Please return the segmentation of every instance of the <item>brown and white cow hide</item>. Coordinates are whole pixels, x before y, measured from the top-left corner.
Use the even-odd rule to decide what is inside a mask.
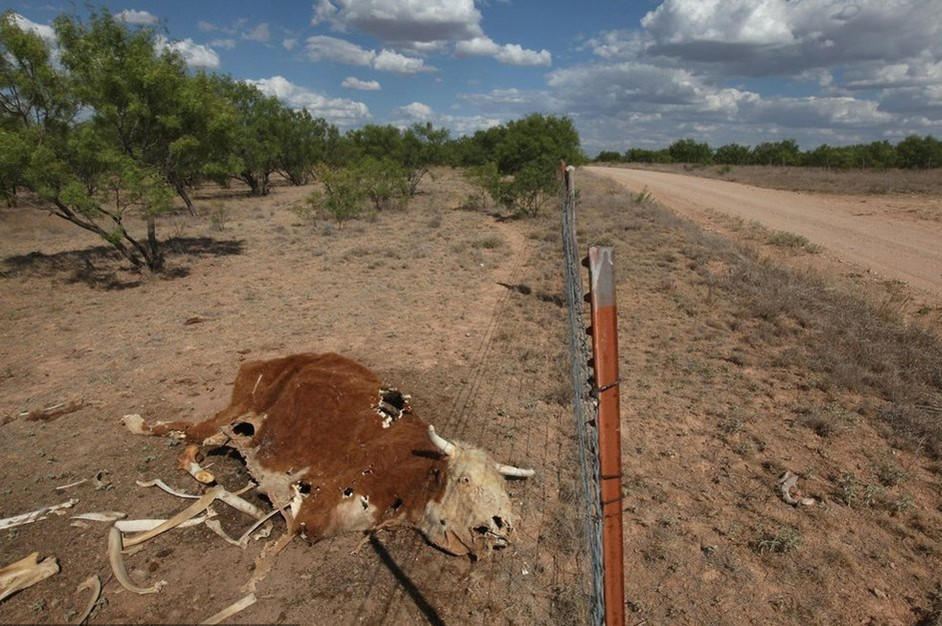
[[[419,529],[431,543],[455,555],[486,556],[493,549],[505,546],[517,522],[503,483],[505,476],[527,477],[534,472],[497,464],[486,452],[460,442],[448,443],[410,409],[408,396],[388,388],[367,368],[341,355],[331,354],[304,354],[242,364],[238,373],[229,406],[202,423],[176,422],[154,424],[126,423],[132,431],[145,434],[180,436],[191,443],[232,447],[241,454],[254,481],[275,507],[285,510],[290,532],[302,533],[313,541],[341,532],[407,523]]]

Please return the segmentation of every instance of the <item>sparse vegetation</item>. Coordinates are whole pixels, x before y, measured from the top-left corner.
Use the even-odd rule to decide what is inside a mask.
[[[773,532],[765,532],[753,542],[752,547],[755,552],[759,554],[784,554],[792,551],[800,547],[803,542],[803,537],[796,528],[785,526]]]
[[[793,233],[781,231],[773,231],[768,238],[768,242],[770,245],[793,250],[801,250],[812,253],[821,253],[822,247],[812,243],[806,237]]]
[[[634,198],[635,203],[640,204],[645,204],[653,201],[653,195],[646,186],[641,191],[636,194]]]
[[[317,178],[323,185],[324,191],[319,190],[312,192],[308,199],[309,206],[315,211],[324,213],[336,220],[340,227],[345,222],[359,215],[363,210],[363,203],[367,196],[359,178],[354,170],[347,168],[333,168],[322,164],[317,170]]]

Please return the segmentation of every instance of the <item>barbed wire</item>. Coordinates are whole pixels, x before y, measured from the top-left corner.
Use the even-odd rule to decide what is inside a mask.
[[[574,168],[568,167],[564,175],[565,179],[562,218],[562,235],[566,300],[569,320],[569,344],[571,375],[573,390],[573,409],[580,461],[585,511],[585,531],[591,563],[592,586],[591,617],[593,624],[602,624],[604,617],[604,596],[602,548],[602,518],[600,504],[599,464],[597,426],[597,404],[592,395],[592,388],[588,372],[589,354],[589,344],[583,312],[583,289],[581,264],[577,249],[575,221],[575,192],[572,176]]]

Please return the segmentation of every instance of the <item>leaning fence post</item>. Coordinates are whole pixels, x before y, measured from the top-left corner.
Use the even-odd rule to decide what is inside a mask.
[[[617,318],[613,266],[613,248],[609,246],[594,246],[589,248],[590,292],[594,374],[598,405],[599,466],[601,487],[603,572],[606,626],[621,626],[625,624],[624,605],[623,527],[622,520],[620,418]]]

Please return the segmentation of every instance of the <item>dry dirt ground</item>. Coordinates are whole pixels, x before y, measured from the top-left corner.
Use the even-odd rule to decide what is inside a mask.
[[[0,427],[0,517],[77,497],[74,512],[121,510],[133,517],[168,516],[183,507],[178,499],[134,485],[157,476],[180,488],[196,492],[195,482],[173,466],[179,449],[160,439],[132,437],[118,422],[128,412],[152,419],[203,418],[224,406],[239,362],[299,352],[336,350],[359,360],[413,396],[413,407],[444,435],[482,445],[503,461],[537,469],[535,478],[507,484],[523,527],[515,546],[477,564],[442,554],[406,529],[384,532],[356,554],[357,534],[317,543],[291,542],[259,589],[259,602],[232,620],[237,623],[330,623],[565,624],[586,622],[586,565],[567,373],[558,219],[551,208],[540,219],[513,221],[461,209],[470,190],[453,171],[427,181],[409,209],[337,226],[303,220],[292,211],[311,190],[279,186],[269,198],[249,199],[239,191],[206,190],[200,195],[203,217],[171,216],[160,227],[171,249],[169,277],[136,276],[86,234],[28,206],[0,211],[0,418],[81,398],[82,409],[51,421],[15,420]],[[942,609],[938,442],[907,420],[915,407],[942,408],[942,389],[932,356],[942,352],[931,337],[881,371],[887,355],[872,349],[843,364],[845,345],[827,338],[830,309],[805,305],[811,292],[837,293],[830,281],[778,267],[778,250],[709,233],[650,202],[638,202],[615,185],[587,174],[578,176],[580,241],[616,245],[622,380],[626,595],[629,624],[899,624],[932,623]],[[62,622],[86,600],[74,590],[91,573],[105,580],[104,600],[91,622],[198,622],[238,598],[262,544],[239,550],[202,528],[174,530],[126,559],[137,582],[169,581],[160,595],[134,596],[109,579],[105,523],[75,529],[66,515],[0,533],[0,554],[5,564],[34,551],[60,559],[61,573],[0,603],[0,622]],[[800,475],[798,490],[817,504],[795,509],[776,494],[776,480],[787,469]],[[853,317],[879,329],[900,326],[890,311],[847,299]],[[247,481],[237,461],[221,455],[209,457],[225,484],[234,489]],[[110,486],[96,490],[93,484],[55,489],[103,470]],[[247,521],[226,513],[224,524],[235,531]]]
[[[437,552],[409,530],[388,531],[354,555],[360,536],[352,535],[309,546],[297,539],[283,553],[259,590],[259,602],[234,620],[255,623],[552,623],[558,618],[577,622],[585,608],[577,534],[581,528],[572,505],[576,475],[568,465],[573,428],[561,375],[565,310],[559,305],[558,242],[552,222],[512,223],[459,208],[469,194],[460,176],[443,171],[404,211],[337,226],[303,220],[289,208],[302,205],[311,188],[278,187],[267,199],[246,198],[244,192],[206,191],[199,200],[207,217],[192,218],[182,213],[164,220],[160,232],[169,237],[169,278],[135,275],[86,234],[28,205],[0,213],[3,300],[0,306],[0,414],[4,417],[81,398],[85,408],[47,423],[20,419],[1,427],[0,515],[4,517],[78,497],[74,512],[119,510],[133,517],[167,517],[187,503],[134,482],[159,477],[181,489],[196,490],[197,484],[173,467],[180,448],[127,433],[117,421],[126,413],[139,413],[149,420],[177,417],[202,419],[225,406],[239,362],[301,352],[337,351],[357,359],[413,397],[413,408],[446,437],[477,443],[504,462],[537,468],[537,478],[507,484],[522,523],[517,543],[494,560],[474,564]],[[110,580],[94,622],[198,622],[237,599],[262,545],[255,543],[243,552],[200,528],[170,532],[127,560],[137,582],[169,581],[159,595],[137,597]],[[0,622],[61,622],[87,599],[75,587],[90,574],[111,577],[106,554],[107,523],[74,529],[65,515],[0,533],[0,553],[6,563],[35,551],[58,558],[62,573],[0,604]],[[238,463],[222,456],[210,458],[230,489],[247,481]],[[99,491],[90,483],[62,491],[55,488],[95,474],[105,469],[109,487]],[[235,534],[250,520],[232,515],[223,523]]]
[[[756,221],[773,230],[800,234],[842,260],[864,267],[886,278],[900,280],[937,297],[942,296],[942,196],[921,197],[890,195],[858,196],[800,193],[751,186],[693,176],[633,169],[590,167],[589,171],[610,177],[637,193],[646,189],[655,200],[685,215],[701,214],[705,211],[718,211],[748,221]]]

